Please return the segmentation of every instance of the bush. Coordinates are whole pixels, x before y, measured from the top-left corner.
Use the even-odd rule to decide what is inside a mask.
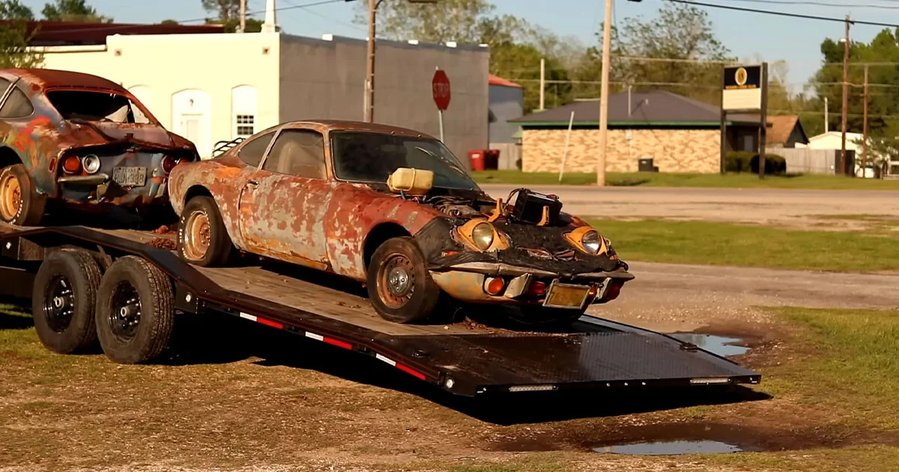
[[[747,151],[730,151],[725,156],[725,171],[738,173],[749,172],[757,174],[759,166],[759,154]],[[786,160],[781,156],[774,154],[766,154],[765,169],[765,173],[769,175],[782,175],[786,173]]]

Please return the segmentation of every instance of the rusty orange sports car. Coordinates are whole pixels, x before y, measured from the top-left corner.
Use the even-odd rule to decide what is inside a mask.
[[[560,211],[562,204],[554,197],[520,188],[505,200],[488,197],[468,175],[459,161],[438,139],[415,131],[395,127],[343,121],[307,121],[285,123],[256,134],[214,159],[177,166],[170,175],[170,200],[179,216],[179,253],[186,261],[203,266],[224,265],[236,250],[339,274],[365,283],[374,309],[384,318],[400,322],[422,322],[437,311],[441,293],[470,305],[515,305],[515,317],[535,324],[568,323],[578,318],[591,303],[604,303],[616,298],[624,282],[633,278],[607,239],[580,219]]]
[[[104,204],[168,211],[166,181],[169,171],[180,162],[197,159],[197,151],[191,142],[166,130],[132,94],[118,84],[97,76],[75,72],[41,69],[0,69],[0,220],[18,225],[36,225],[42,221],[47,203],[62,203],[82,209],[101,208]]]

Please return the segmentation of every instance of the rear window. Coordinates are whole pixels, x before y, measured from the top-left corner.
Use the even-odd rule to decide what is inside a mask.
[[[151,123],[149,119],[140,108],[133,103],[128,97],[109,93],[85,91],[51,91],[46,94],[50,102],[66,120],[79,119],[89,121],[109,121],[117,123],[130,123],[147,124]]]

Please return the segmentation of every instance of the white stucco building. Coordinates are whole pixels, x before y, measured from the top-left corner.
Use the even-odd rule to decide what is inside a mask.
[[[209,155],[217,141],[248,135],[285,121],[316,118],[361,120],[363,115],[366,41],[326,36],[322,39],[299,37],[274,32],[240,34],[166,34],[114,35],[105,37],[105,44],[44,46],[44,67],[90,73],[118,82],[135,94],[167,128],[195,142],[202,156]],[[376,74],[375,121],[411,128],[435,135],[439,135],[437,110],[432,100],[431,80],[436,67],[445,70],[452,81],[452,101],[445,115],[446,144],[462,158],[468,149],[485,148],[488,142],[488,48],[476,47],[412,44],[379,40]]]

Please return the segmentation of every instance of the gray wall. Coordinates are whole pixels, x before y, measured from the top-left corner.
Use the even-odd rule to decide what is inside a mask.
[[[436,66],[447,72],[452,86],[452,99],[445,118],[446,145],[465,162],[467,150],[485,148],[488,143],[488,80],[489,48],[463,47],[452,48],[436,45],[418,45],[382,40],[378,40],[375,89],[375,122],[405,127],[439,136],[438,113],[432,98],[432,79]],[[281,121],[305,119],[338,119],[361,120],[363,116],[366,41],[336,37],[331,41],[283,35],[281,40],[280,105]]]
[[[839,151],[803,148],[770,148],[766,151],[773,154],[781,155],[786,161],[788,173],[828,174],[832,176],[835,172],[835,164]]]
[[[519,129],[518,125],[508,123],[507,121],[523,116],[523,89],[514,87],[494,85],[489,85],[489,103],[490,111],[495,119],[489,126],[489,139],[491,147],[495,147],[494,143],[498,144],[503,143],[513,143],[513,136]]]

